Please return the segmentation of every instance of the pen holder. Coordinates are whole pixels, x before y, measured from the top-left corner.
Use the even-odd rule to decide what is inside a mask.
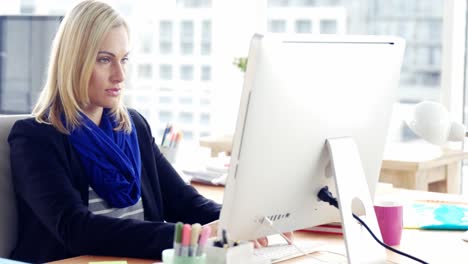
[[[161,146],[160,149],[161,152],[170,163],[173,164],[176,162],[177,157],[178,147],[173,147]]]
[[[232,246],[227,248],[216,247],[211,244],[205,248],[206,255],[207,259],[207,263],[212,264],[240,264],[238,263],[247,264],[253,263],[253,243],[249,242],[245,242],[236,246]],[[255,262],[255,264],[264,264],[259,262]],[[272,263],[270,262],[264,262],[267,263]]]
[[[204,253],[203,255],[199,256],[174,256],[174,249],[167,249],[162,252],[162,259],[164,264],[205,264],[207,263],[206,259],[206,254]]]

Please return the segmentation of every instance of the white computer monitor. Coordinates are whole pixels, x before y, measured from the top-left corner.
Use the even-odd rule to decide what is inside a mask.
[[[226,229],[232,240],[250,240],[276,233],[275,229],[280,231],[290,231],[341,220],[339,210],[317,199],[317,192],[327,184],[336,195],[333,168],[329,150],[326,145],[327,139],[345,137],[351,138],[356,144],[365,176],[366,191],[373,198],[378,180],[393,105],[396,101],[396,96],[405,43],[402,38],[382,36],[319,35],[315,36],[274,34],[266,35],[255,34],[252,38],[235,134],[229,171],[220,220],[220,227]],[[341,189],[353,188],[355,174],[351,170],[347,178],[349,184]],[[265,216],[274,222],[275,230],[261,223]]]

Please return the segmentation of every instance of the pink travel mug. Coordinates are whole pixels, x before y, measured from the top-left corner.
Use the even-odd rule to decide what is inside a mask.
[[[403,204],[391,201],[383,201],[374,205],[375,212],[384,243],[390,246],[400,245],[400,243],[403,227]]]

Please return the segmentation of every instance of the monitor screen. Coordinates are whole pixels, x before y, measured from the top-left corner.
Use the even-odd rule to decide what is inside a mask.
[[[336,193],[329,153],[325,143],[328,138],[351,137],[356,143],[371,196],[372,198],[378,181],[382,158],[398,83],[404,48],[404,41],[396,37],[374,36],[325,36],[283,35],[279,34],[263,35],[256,34],[252,38],[235,134],[233,141],[233,149],[220,220],[220,229],[226,229],[232,240],[249,240],[273,234],[278,230],[285,232],[309,227],[340,220],[339,210],[317,199],[317,192],[327,184],[332,192]],[[261,223],[265,216],[273,222],[275,230]]]

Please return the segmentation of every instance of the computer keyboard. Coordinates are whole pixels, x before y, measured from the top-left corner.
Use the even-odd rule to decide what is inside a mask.
[[[258,248],[254,249],[254,258],[259,261],[262,260],[269,260],[274,263],[301,256],[304,254],[298,250],[294,245],[282,244],[275,244],[277,245],[272,245],[265,247]],[[309,244],[307,245],[300,245],[301,250],[307,253],[311,253],[316,251],[321,244]]]

